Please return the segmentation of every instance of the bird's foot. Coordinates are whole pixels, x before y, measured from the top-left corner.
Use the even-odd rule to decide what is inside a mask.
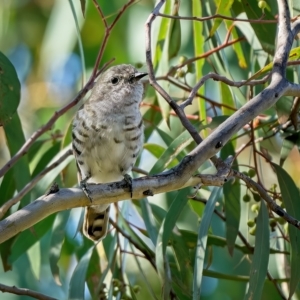
[[[125,182],[128,184],[130,193],[130,197],[132,198],[133,187],[132,186],[132,177],[130,175],[126,174],[125,173],[124,178]]]
[[[92,201],[91,192],[88,188],[88,186],[86,180],[82,180],[80,183],[80,187],[86,196],[90,201],[91,203]]]

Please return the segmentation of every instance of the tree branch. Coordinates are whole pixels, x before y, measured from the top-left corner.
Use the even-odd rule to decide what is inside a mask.
[[[77,188],[61,189],[56,193],[42,196],[28,205],[12,214],[0,222],[0,243],[5,241],[37,223],[48,216],[56,212],[77,207],[101,204],[107,204],[116,202],[130,198],[130,190],[126,181],[112,183],[95,185],[91,184],[89,187],[93,201],[92,203],[88,200],[82,190]],[[139,199],[156,194],[171,191],[190,186],[206,185],[209,186],[222,186],[227,178],[217,175],[198,175],[191,178],[183,185],[179,186],[179,179],[174,172],[166,172],[158,175],[134,179],[132,183],[133,187],[133,199]]]
[[[112,30],[120,18],[124,13],[129,6],[135,2],[135,0],[129,0],[121,9],[110,26],[107,26],[106,20],[102,14],[101,17],[106,29],[104,38],[102,43],[99,49],[92,73],[89,80],[83,88],[73,100],[58,111],[54,113],[54,114],[46,124],[40,128],[35,132],[30,137],[13,157],[0,169],[0,178],[22,157],[26,154],[34,142],[36,140],[44,133],[51,128],[58,118],[64,114],[79,102],[93,86],[95,80],[100,73],[112,60],[102,66],[101,70],[98,70],[99,65],[101,60],[107,43]],[[96,1],[93,1],[98,11],[102,12],[101,9]]]
[[[17,203],[40,181],[48,172],[56,167],[62,162],[69,156],[73,154],[71,149],[64,149],[63,154],[57,160],[47,167],[28,183],[25,186],[18,194],[11,199],[4,203],[0,208],[0,220],[10,208]]]
[[[27,289],[22,288],[18,288],[14,286],[7,286],[3,284],[0,284],[0,291],[4,292],[3,293],[7,292],[13,294],[20,295],[24,295],[29,296],[36,299],[43,300],[56,300],[58,299],[48,296],[47,296],[38,292]]]

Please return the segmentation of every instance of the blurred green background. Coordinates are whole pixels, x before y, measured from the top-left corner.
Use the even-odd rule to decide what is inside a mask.
[[[41,126],[47,122],[54,112],[73,99],[89,77],[105,34],[105,28],[92,2],[87,0],[85,17],[82,13],[80,1],[52,0],[19,1],[1,0],[0,11],[0,50],[8,57],[15,67],[21,84],[21,100],[18,112],[26,139]],[[75,286],[74,270],[86,253],[90,253],[88,275],[92,274],[91,266],[101,266],[102,273],[107,267],[107,262],[116,248],[116,232],[110,236],[92,253],[92,245],[77,232],[82,209],[76,209],[50,216],[33,228],[22,233],[14,240],[2,246],[2,264],[0,272],[0,283],[35,290],[59,299],[67,299],[70,286]],[[245,37],[244,41],[238,44],[240,48],[228,47],[191,65],[180,75],[181,70],[169,74],[190,88],[204,74],[215,71],[219,74],[235,80],[247,79],[272,60],[276,24],[260,25],[270,33],[262,39],[248,23],[238,23],[232,38]],[[230,23],[214,27],[214,21],[209,21],[203,25],[189,21],[172,24],[158,17],[152,32],[153,56],[157,76],[163,76],[174,66],[187,59],[202,54],[223,43]],[[232,257],[228,253],[225,242],[220,245],[212,238],[226,238],[226,226],[224,221],[213,214],[204,267],[225,277],[204,271],[201,299],[206,300],[210,299],[238,300],[244,297],[247,285],[251,261],[247,252],[236,248]],[[166,102],[148,86],[142,110],[146,127],[144,150],[138,163],[140,167],[154,174],[176,165],[195,145],[190,138],[177,145],[178,149],[171,162],[159,165],[157,161],[177,137],[185,132],[177,117],[168,115],[170,110]],[[145,63],[145,23],[155,4],[153,0],[142,0],[135,3],[125,11],[111,33],[100,66],[115,57],[114,64],[129,63],[147,70]],[[167,252],[172,268],[175,290],[179,299],[189,299],[190,292],[180,282],[192,282],[196,238],[204,207],[200,202],[189,200],[181,213],[173,233],[172,246]],[[263,87],[245,88],[226,87],[221,83],[208,80],[199,92],[201,96],[185,112],[196,117],[192,122],[198,128],[214,119],[214,124],[202,131],[204,137],[223,120],[216,117],[231,114],[249,100],[249,95],[258,93]],[[146,201],[123,202],[121,213],[142,231],[135,228],[130,234],[139,236],[153,253],[156,246],[148,233],[142,234],[145,229],[144,209],[149,202],[154,215],[157,235],[164,218],[174,199],[184,199],[193,193],[190,189],[158,195]],[[58,119],[53,128],[42,136],[41,143],[31,150],[29,168],[32,178],[50,162],[70,141],[69,127],[79,104]],[[161,299],[161,280],[147,260],[127,255],[121,269],[126,273],[129,286],[140,286],[140,292],[136,294],[137,299]],[[28,202],[42,195],[55,179],[63,188],[77,185],[76,167],[71,157],[61,167],[51,172],[30,192]],[[236,201],[242,203],[240,230],[253,246],[254,238],[248,233],[247,219],[256,217],[256,213],[251,211],[250,206],[240,201],[246,192],[246,187],[241,185]],[[127,1],[119,0],[99,0],[108,25]],[[271,276],[284,278],[285,254],[270,255],[269,268]],[[295,182],[299,183],[299,153],[293,149],[285,161]],[[189,91],[165,81],[159,81],[175,100],[182,101],[188,97]],[[4,165],[10,157],[4,132],[0,127],[0,166]],[[264,287],[262,299],[282,299],[271,282],[266,280]],[[250,148],[239,157],[240,171],[248,171],[248,165],[254,165]],[[234,153],[234,148],[248,141],[242,134],[239,141],[234,140],[220,152],[225,158]],[[279,160],[281,140],[277,137],[263,145]],[[192,16],[195,11],[193,1],[181,0],[180,5],[180,15]],[[281,251],[286,247],[277,230],[270,234],[271,247]],[[275,176],[260,158],[261,172],[266,174],[265,183],[268,187],[277,181]],[[219,1],[202,1],[203,15],[210,15],[216,12]],[[229,15],[246,17],[241,1],[229,1],[232,5]],[[91,295],[87,287],[96,286],[100,278],[90,276],[85,288],[85,299],[90,299]],[[176,247],[176,230],[187,231],[186,242]],[[5,293],[0,298],[7,300],[32,298]],[[277,3],[269,1],[270,9],[268,13],[273,16],[277,13]],[[267,122],[275,122],[276,111],[273,107],[266,113],[270,118]],[[217,209],[222,213],[224,209],[224,194],[219,196]],[[163,8],[171,14],[178,1],[167,1],[169,8]],[[118,284],[107,275],[107,289],[113,294],[112,284]],[[207,199],[211,191],[210,187],[200,191],[200,197]],[[209,163],[205,163],[199,171],[213,172]],[[128,252],[132,252],[125,239],[120,242]],[[290,69],[289,75],[294,81],[298,73]],[[12,192],[2,199],[1,204],[16,192],[12,187]],[[257,131],[257,137],[264,136],[265,130]],[[179,264],[186,272],[176,273]],[[251,6],[257,8],[257,1],[249,1]],[[164,44],[169,34],[167,51]],[[4,272],[10,263],[13,269]],[[291,104],[290,99],[282,110]],[[118,277],[111,268],[114,279]],[[54,268],[58,262],[59,270]],[[180,251],[183,244],[187,247]],[[10,212],[18,209],[14,206]],[[237,244],[242,244],[238,237]],[[251,204],[255,203],[251,196]]]

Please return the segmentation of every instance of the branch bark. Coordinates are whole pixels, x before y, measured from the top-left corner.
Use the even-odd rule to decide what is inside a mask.
[[[82,190],[78,188],[61,189],[56,193],[42,196],[28,205],[12,214],[0,222],[0,244],[12,237],[37,223],[48,216],[56,212],[77,207],[101,204],[108,204],[131,198],[128,184],[124,181],[106,184],[90,185],[89,186],[93,203],[88,200]],[[149,177],[143,177],[133,180],[133,199],[139,199],[156,194],[179,189],[178,180],[173,173],[166,172],[162,174]],[[214,175],[198,175],[190,178],[183,186],[182,184],[180,188],[203,185],[212,186],[222,186],[227,178]]]

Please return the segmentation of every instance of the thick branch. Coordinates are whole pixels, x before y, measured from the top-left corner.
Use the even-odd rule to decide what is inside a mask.
[[[56,193],[43,196],[21,209],[17,211],[0,222],[0,244],[22,231],[32,226],[48,216],[56,212],[77,207],[87,206],[93,204],[105,204],[112,203],[130,198],[130,193],[126,181],[120,181],[122,182],[94,185],[89,185],[93,202],[92,204],[83,193],[81,189],[76,188],[66,189],[61,189]],[[148,177],[144,177],[133,180],[133,199],[140,199],[147,196],[179,189],[184,187],[204,185],[215,186],[222,186],[226,179],[219,176],[211,175],[198,175],[192,178],[184,185],[179,186],[179,178],[174,172]]]

